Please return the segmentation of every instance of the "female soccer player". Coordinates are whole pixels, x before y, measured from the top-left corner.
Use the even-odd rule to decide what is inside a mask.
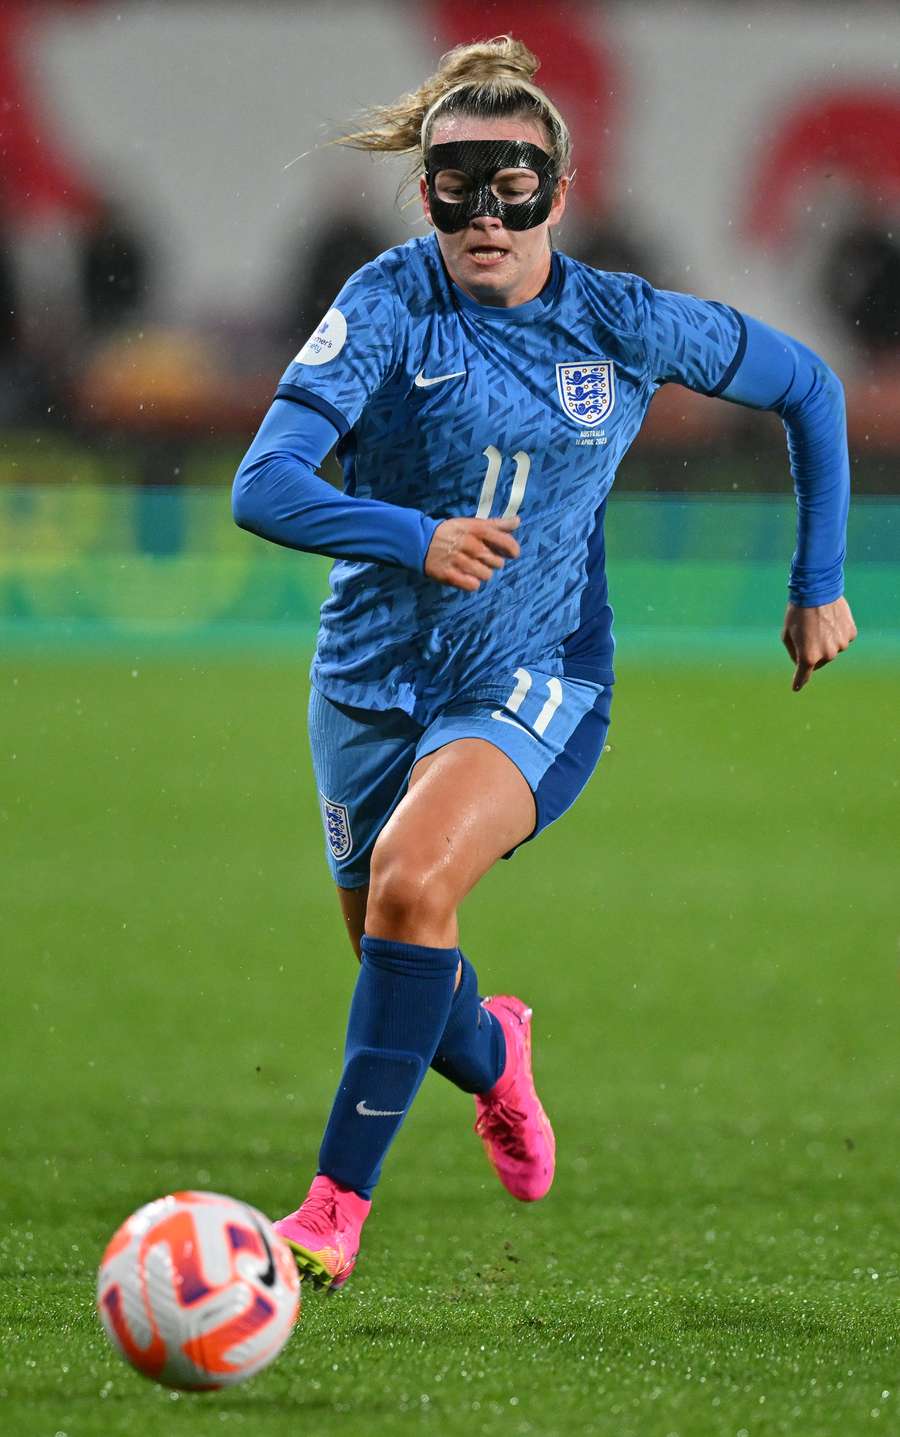
[[[234,482],[236,523],[276,543],[335,557],[313,665],[309,726],[331,868],[348,929],[361,963],[347,1028],[344,1070],[321,1145],[317,1175],[301,1208],[275,1225],[315,1284],[339,1287],[351,1273],[383,1159],[430,1066],[475,1097],[478,1132],[503,1186],[522,1201],[544,1197],[553,1179],[556,1144],[531,1077],[530,1010],[517,997],[480,998],[475,970],[458,948],[457,905],[491,866],[542,831],[573,803],[601,757],[610,717],[613,642],[604,568],[603,520],[606,496],[656,389],[667,381],[783,416],[800,517],[783,638],[795,666],[794,689],[847,646],[856,633],[841,587],[849,475],[842,390],[828,366],[800,343],[725,305],[656,289],[635,275],[600,272],[551,249],[550,233],[565,211],[570,153],[568,130],[556,107],[532,82],[539,62],[520,42],[502,38],[452,50],[418,92],[374,113],[351,145],[412,156],[432,234],[388,251],[353,275],[290,367]],[[336,442],[346,481],[341,495],[314,472]]]

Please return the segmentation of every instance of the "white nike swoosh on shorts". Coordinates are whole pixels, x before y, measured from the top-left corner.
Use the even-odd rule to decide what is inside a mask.
[[[458,377],[464,376],[467,372],[465,370],[443,375],[425,378],[424,370],[420,370],[420,372],[415,376],[414,383],[416,387],[428,387]]]
[[[504,713],[500,710],[493,710],[490,718],[510,724],[523,730],[531,739],[536,739],[536,735],[519,719]]]
[[[368,1108],[364,1099],[359,1101],[356,1106],[356,1110],[359,1115],[369,1117],[375,1117],[398,1116],[402,1115],[406,1110],[373,1110]]]

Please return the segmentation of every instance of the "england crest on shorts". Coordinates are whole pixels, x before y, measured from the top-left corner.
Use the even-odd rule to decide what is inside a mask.
[[[564,412],[578,424],[588,427],[595,427],[604,421],[612,411],[615,401],[614,367],[611,360],[590,360],[576,363],[561,363],[556,365],[558,393]]]
[[[347,808],[344,804],[332,802],[320,793],[320,801],[327,840],[333,857],[338,861],[344,859],[351,853],[353,844]]]

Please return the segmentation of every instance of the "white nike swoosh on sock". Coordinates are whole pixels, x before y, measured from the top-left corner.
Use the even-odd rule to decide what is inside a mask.
[[[364,1099],[359,1101],[356,1106],[356,1110],[359,1115],[367,1117],[401,1116],[406,1110],[373,1110],[367,1107]]]

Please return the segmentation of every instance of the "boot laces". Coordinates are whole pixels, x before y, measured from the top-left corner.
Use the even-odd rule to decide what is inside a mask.
[[[327,1237],[333,1237],[340,1224],[336,1198],[334,1194],[320,1188],[308,1196],[302,1204],[300,1220],[304,1226],[314,1233]]]
[[[511,1103],[499,1098],[492,1101],[478,1117],[475,1126],[478,1135],[489,1140],[509,1158],[521,1161],[528,1161],[529,1155],[524,1139],[524,1135],[527,1119],[526,1114]]]

